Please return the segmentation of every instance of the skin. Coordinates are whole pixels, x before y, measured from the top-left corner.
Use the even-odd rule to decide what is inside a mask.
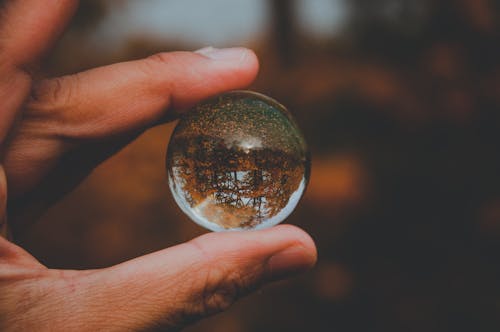
[[[261,231],[221,233],[209,233],[185,243],[104,269],[83,271],[57,270],[45,267],[26,251],[6,238],[6,219],[13,235],[22,232],[47,207],[74,187],[100,163],[149,127],[175,117],[196,102],[227,90],[242,88],[253,82],[258,70],[258,60],[252,51],[240,48],[222,50],[206,49],[196,52],[161,53],[142,60],[115,64],[68,76],[39,80],[34,75],[38,62],[45,56],[64,29],[79,4],[73,0],[8,0],[0,3],[0,226],[5,237],[0,237],[0,331],[53,330],[146,330],[156,328],[176,330],[199,319],[226,309],[241,296],[269,282],[285,278],[310,268],[316,263],[316,249],[311,237],[297,227],[284,225]]]

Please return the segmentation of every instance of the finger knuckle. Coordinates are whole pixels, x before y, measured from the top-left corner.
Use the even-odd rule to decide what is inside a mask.
[[[228,264],[216,259],[211,255],[210,251],[206,249],[202,242],[192,241],[192,245],[200,254],[207,263],[198,273],[200,273],[199,283],[196,287],[198,290],[194,292],[195,296],[193,303],[195,304],[194,312],[195,316],[205,316],[214,314],[225,310],[235,302],[242,291],[241,286],[241,279],[239,273],[234,271]]]
[[[144,68],[147,75],[156,76],[160,72],[164,71],[164,67],[170,68],[170,66],[177,66],[177,62],[176,58],[173,53],[165,52],[160,52],[162,53],[157,53],[148,57],[144,62],[145,66]]]
[[[171,55],[174,53],[166,52],[162,52],[151,55],[147,59],[157,64],[168,64],[172,61],[174,57]]]
[[[226,310],[240,298],[257,288],[259,283],[254,273],[247,273],[240,271],[230,271],[228,267],[222,266],[214,266],[207,272],[203,288],[193,303],[199,303],[196,309],[195,315],[200,317],[209,316]]]
[[[210,315],[227,310],[239,297],[243,290],[239,282],[236,278],[228,277],[230,278],[225,278],[214,283],[208,283],[203,291],[201,300],[202,306],[202,315]]]
[[[180,69],[185,70],[191,67],[192,61],[191,52],[161,52],[152,55],[148,57],[145,61],[146,67],[150,72],[150,74],[158,74],[158,72],[167,72],[166,68],[175,68],[177,72]]]
[[[257,263],[251,266],[238,263],[235,257],[229,257],[225,260],[222,260],[218,257],[213,256],[209,250],[199,241],[190,241],[194,249],[200,253],[200,255],[205,263],[196,270],[190,271],[198,275],[195,283],[190,286],[190,293],[192,294],[188,303],[190,303],[184,311],[187,320],[192,321],[221,312],[226,310],[240,298],[259,287],[262,278],[260,278],[262,267]]]
[[[72,101],[79,90],[79,75],[75,73],[75,75],[58,77],[45,80],[42,81],[34,87],[31,96],[31,104],[37,104],[46,106],[48,105],[51,109],[66,108]]]

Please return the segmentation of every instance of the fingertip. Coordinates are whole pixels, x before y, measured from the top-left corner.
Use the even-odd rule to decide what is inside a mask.
[[[316,262],[317,253],[316,244],[311,235],[302,229],[296,226],[288,224],[281,224],[268,230],[271,231],[281,238],[290,246],[302,247],[306,252],[310,253],[310,255]]]
[[[282,238],[286,246],[281,250],[272,255],[268,262],[267,268],[270,280],[276,280],[286,278],[302,272],[304,272],[314,267],[317,261],[317,249],[314,241],[310,235],[299,227],[291,225],[280,225],[273,228],[272,231],[278,234],[278,236]]]
[[[255,80],[259,69],[259,62],[257,56],[252,50],[240,47],[223,49],[209,47],[192,52],[173,52],[156,54],[148,58],[152,66],[149,66],[150,77],[155,77],[154,90],[162,92],[169,103],[170,115],[166,115],[169,119],[178,116],[192,107],[197,103],[203,100],[227,91],[247,88]]]
[[[260,68],[260,65],[258,57],[254,51],[250,49],[245,49],[245,55],[243,59],[242,60],[242,66],[247,70],[249,82],[245,85],[248,85],[252,83],[255,79],[257,75]]]

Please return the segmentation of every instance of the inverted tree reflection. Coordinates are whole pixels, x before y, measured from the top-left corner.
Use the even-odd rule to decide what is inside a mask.
[[[224,220],[224,227],[253,227],[279,213],[287,204],[291,196],[299,187],[304,175],[304,162],[289,154],[282,151],[268,148],[254,149],[246,149],[236,142],[229,146],[223,139],[200,135],[193,138],[179,138],[175,143],[175,149],[172,153],[173,170],[181,181],[182,192],[185,199],[192,208],[198,206],[208,199],[217,207],[219,215],[218,221]],[[235,221],[240,224],[234,226]],[[220,216],[221,210],[224,215]]]

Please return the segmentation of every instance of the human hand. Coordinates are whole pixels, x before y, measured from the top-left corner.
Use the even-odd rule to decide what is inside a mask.
[[[257,73],[258,63],[253,52],[241,48],[225,50],[205,49],[197,53],[183,52],[157,54],[146,59],[107,66],[64,77],[41,80],[35,79],[34,68],[60,34],[78,4],[73,0],[11,0],[0,3],[0,228],[5,230],[7,214],[14,234],[28,226],[31,220],[90,173],[92,169],[148,127],[175,116],[198,101],[226,90],[241,88],[251,83]],[[316,261],[316,249],[310,237],[298,228],[285,225],[262,231],[210,233],[183,244],[141,257],[106,269],[78,271],[48,269],[20,247],[0,236],[0,330],[143,330],[153,328],[176,329],[203,317],[225,309],[242,295],[264,284],[310,268]]]

